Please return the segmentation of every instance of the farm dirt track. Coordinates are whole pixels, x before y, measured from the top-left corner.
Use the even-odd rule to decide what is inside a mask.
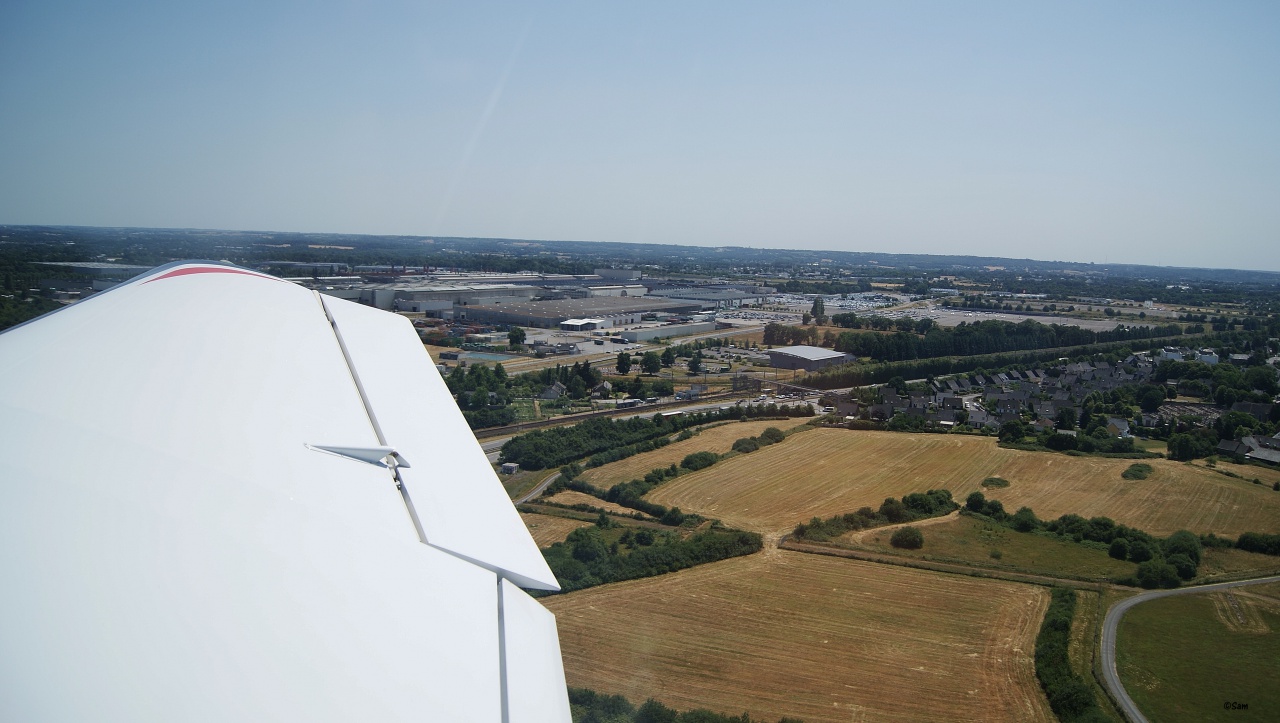
[[[809,721],[1053,721],[1052,715],[1034,677],[1033,644],[1049,596],[1044,588],[774,550],[772,554],[733,559],[658,577],[604,586],[542,600],[556,615],[569,685],[622,694],[639,703],[650,696],[681,709],[704,707],[728,713],[749,712],[756,719],[775,720],[787,714]]]
[[[570,532],[581,527],[589,526],[593,523],[584,521],[547,515],[526,513],[520,513],[521,518],[539,548],[545,548],[556,542],[563,542]]]
[[[1147,480],[1125,481],[1119,475],[1133,460],[1070,456],[1044,452],[1025,452],[998,448],[994,439],[985,437],[819,429],[666,483],[647,496],[651,501],[722,520],[728,526],[764,532],[787,531],[799,522],[878,505],[886,498],[934,488],[949,488],[959,501],[975,489],[1002,502],[1009,512],[1028,505],[1044,520],[1072,512],[1086,517],[1105,516],[1156,535],[1167,535],[1179,529],[1234,536],[1246,531],[1280,533],[1280,493],[1195,466],[1160,459],[1146,460],[1156,470]],[[979,483],[990,475],[1010,480],[1009,488],[983,490]]]
[[[642,477],[655,468],[676,464],[689,454],[701,451],[724,453],[730,450],[734,441],[740,438],[758,436],[767,427],[776,427],[784,431],[804,423],[806,419],[786,419],[761,421],[733,422],[708,429],[690,439],[670,444],[660,449],[640,454],[596,468],[586,470],[579,479],[605,489],[613,485]]]

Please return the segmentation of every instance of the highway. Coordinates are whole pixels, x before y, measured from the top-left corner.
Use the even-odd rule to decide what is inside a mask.
[[[1123,714],[1133,723],[1148,723],[1121,683],[1117,672],[1115,651],[1116,635],[1119,622],[1128,610],[1138,604],[1157,598],[1178,595],[1218,591],[1240,586],[1276,582],[1280,582],[1280,575],[1261,578],[1166,590],[1150,591],[1121,601],[1110,608],[1104,620],[1101,643],[1102,665],[1105,684],[1110,691],[1114,700],[1119,703]]]

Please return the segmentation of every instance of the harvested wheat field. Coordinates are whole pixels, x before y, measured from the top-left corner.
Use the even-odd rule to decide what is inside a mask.
[[[542,600],[556,614],[568,683],[641,701],[651,697],[681,709],[703,707],[769,721],[792,715],[811,723],[826,721],[1050,721],[1054,719],[1034,676],[1034,640],[1049,597],[1044,588],[782,551],[777,551],[702,566],[654,578],[614,584]]]
[[[1040,518],[1055,518],[1065,513],[1107,517],[1159,536],[1181,529],[1235,536],[1245,531],[1280,533],[1280,493],[1192,465],[1158,459],[1145,460],[1155,472],[1146,480],[1123,480],[1120,473],[1134,461],[1003,449],[988,437],[819,429],[666,483],[648,495],[650,501],[722,520],[728,526],[767,532],[785,531],[799,522],[881,504],[884,499],[933,488],[948,488],[959,501],[976,489],[1001,502],[1010,511],[1029,505]],[[999,476],[1011,482],[1009,488],[983,489],[979,483],[988,476]]]
[[[579,479],[601,488],[607,488],[613,485],[642,477],[653,469],[679,463],[689,454],[701,451],[720,453],[728,452],[737,439],[757,436],[770,426],[786,431],[807,421],[803,419],[776,419],[764,421],[732,422],[707,429],[687,440],[672,443],[665,447],[585,471]]]
[[[565,505],[585,504],[595,508],[622,515],[630,516],[637,511],[581,492],[566,490],[544,499],[539,500]]]
[[[563,542],[574,529],[591,525],[592,523],[579,520],[547,515],[528,513],[520,513],[521,518],[539,548],[545,548],[556,542]]]

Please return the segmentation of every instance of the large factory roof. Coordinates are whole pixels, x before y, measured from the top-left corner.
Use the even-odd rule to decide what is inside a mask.
[[[768,354],[778,354],[791,356],[811,361],[820,361],[837,358],[844,357],[844,353],[825,348],[806,345],[797,345],[769,350]]]
[[[645,297],[588,297],[590,298],[543,301],[516,301],[500,304],[468,306],[468,310],[500,312],[559,321],[571,318],[598,317],[630,313],[639,313],[655,311],[675,313],[700,309],[700,305]]]

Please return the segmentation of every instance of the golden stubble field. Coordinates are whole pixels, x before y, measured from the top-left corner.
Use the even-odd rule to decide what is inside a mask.
[[[724,453],[730,450],[734,441],[741,438],[759,436],[767,427],[775,427],[785,431],[804,423],[807,419],[784,419],[761,421],[732,422],[707,429],[687,440],[672,443],[660,449],[634,456],[596,468],[586,470],[580,477],[581,480],[605,489],[613,485],[642,477],[653,469],[680,463],[686,455],[702,451]]]
[[[604,586],[542,600],[557,618],[568,684],[623,695],[638,704],[650,696],[679,709],[703,707],[726,713],[749,712],[753,719],[775,720],[788,714],[808,721],[1052,721],[1052,715],[1034,677],[1034,639],[1049,597],[1044,588],[776,550],[652,578]]]
[[[556,542],[563,542],[572,531],[581,527],[589,526],[593,523],[584,521],[547,515],[527,513],[523,513],[519,515],[539,548],[545,548]]]
[[[544,499],[550,502],[566,505],[584,504],[613,513],[621,515],[632,515],[635,510],[580,492],[569,490],[565,490]]]
[[[666,483],[647,496],[652,502],[720,519],[728,526],[764,532],[782,532],[802,521],[879,505],[884,499],[933,488],[948,488],[960,502],[988,476],[1001,476],[1012,484],[1007,488],[982,490],[990,498],[999,499],[1009,512],[1028,505],[1044,520],[1072,512],[1086,517],[1105,516],[1156,535],[1167,535],[1179,529],[1234,536],[1246,531],[1280,533],[1280,491],[1223,476],[1202,467],[1160,459],[1144,460],[1156,470],[1147,480],[1122,480],[1121,473],[1132,461],[1001,449],[991,437],[819,429]]]

